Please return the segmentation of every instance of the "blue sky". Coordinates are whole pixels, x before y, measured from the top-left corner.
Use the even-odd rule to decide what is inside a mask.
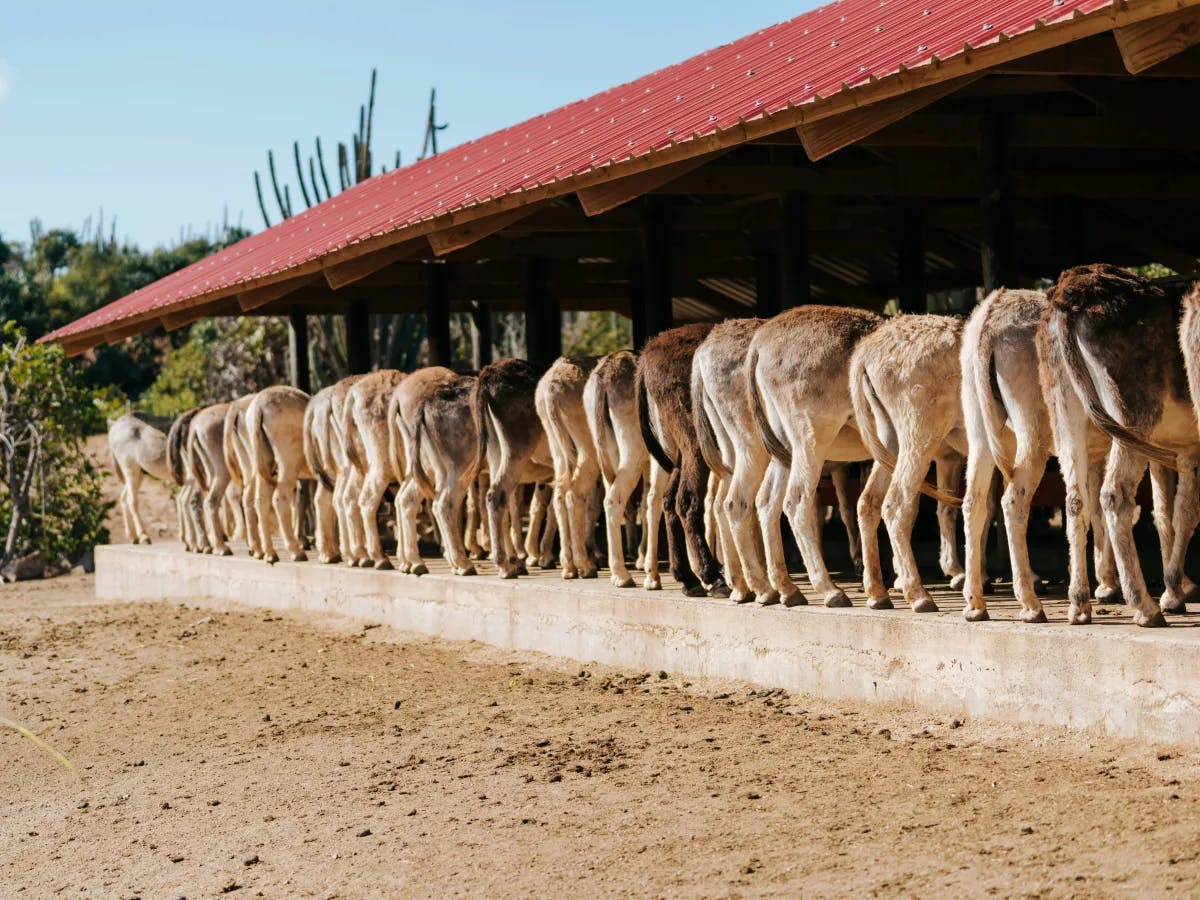
[[[80,226],[87,217],[117,218],[117,234],[145,246],[176,241],[182,228],[202,232],[224,216],[256,231],[263,226],[253,191],[253,170],[265,168],[268,147],[292,174],[291,142],[299,138],[306,149],[321,135],[332,180],[336,178],[331,150],[353,133],[373,65],[379,69],[374,140],[377,161],[391,159],[398,148],[408,162],[420,151],[429,88],[437,86],[440,118],[451,125],[440,137],[444,149],[798,14],[816,4],[809,0],[743,0],[731,3],[648,0],[467,2],[277,2],[211,0],[205,3],[122,0],[108,3],[15,0],[0,7],[0,236],[24,241],[33,216],[48,226]]]

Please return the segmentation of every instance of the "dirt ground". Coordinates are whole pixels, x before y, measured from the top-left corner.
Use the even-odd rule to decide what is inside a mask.
[[[42,735],[78,767],[73,773],[13,731],[0,730],[0,896],[203,897],[235,892],[248,896],[520,896],[577,893],[648,896],[852,895],[859,896],[1195,896],[1200,890],[1200,753],[1114,742],[1052,729],[1024,729],[761,691],[737,684],[685,681],[671,673],[628,672],[398,634],[349,622],[158,604],[95,604],[90,575],[0,588],[0,714]]]

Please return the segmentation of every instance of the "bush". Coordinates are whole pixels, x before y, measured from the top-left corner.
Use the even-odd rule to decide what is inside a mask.
[[[23,331],[11,321],[0,330],[0,568],[18,557],[39,551],[50,564],[62,561],[75,562],[88,549],[109,539],[104,521],[111,504],[102,500],[101,475],[84,453],[82,442],[97,414],[91,396],[75,368],[68,364],[58,344],[29,344]]]

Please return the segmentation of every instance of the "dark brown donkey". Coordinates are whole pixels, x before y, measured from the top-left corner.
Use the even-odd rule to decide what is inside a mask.
[[[521,519],[519,502],[522,484],[552,482],[554,472],[547,437],[535,408],[535,391],[543,371],[522,359],[502,359],[485,366],[479,373],[472,399],[472,406],[478,431],[477,471],[485,462],[491,477],[486,502],[493,560],[502,578],[514,578],[526,572],[525,562],[520,558],[521,548],[520,533]],[[528,557],[534,547],[535,520],[531,514],[529,539],[525,543],[525,553]],[[509,527],[505,527],[506,512]]]
[[[705,586],[710,597],[727,598],[732,594],[705,536],[705,500],[710,470],[701,452],[694,422],[691,374],[694,353],[713,327],[713,323],[697,323],[676,328],[658,335],[646,344],[638,360],[637,377],[637,396],[639,420],[647,448],[661,467],[670,473],[664,497],[664,514],[667,528],[668,550],[672,574],[687,596],[705,596]],[[700,571],[694,573],[688,558],[688,548]]]

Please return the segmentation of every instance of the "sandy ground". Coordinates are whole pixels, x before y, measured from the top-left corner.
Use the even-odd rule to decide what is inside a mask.
[[[1024,729],[761,691],[737,684],[689,683],[670,673],[627,672],[363,628],[349,622],[159,604],[97,605],[88,575],[0,588],[0,713],[43,735],[79,768],[73,773],[11,730],[0,732],[0,896],[207,897],[234,891],[250,896],[518,896],[578,893],[649,896],[847,895],[864,896],[1195,896],[1200,890],[1200,754],[1120,743],[1049,729]]]

